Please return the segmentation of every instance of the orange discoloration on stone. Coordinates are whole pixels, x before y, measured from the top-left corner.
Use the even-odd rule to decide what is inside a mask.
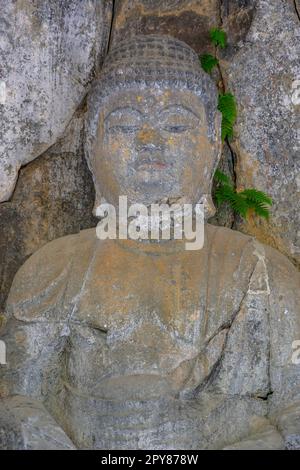
[[[134,1],[126,0],[119,3],[115,13],[114,21],[113,44],[117,44],[118,42],[135,34],[151,34],[155,33],[164,34],[175,37],[184,41],[193,47],[197,53],[213,52],[211,44],[209,40],[209,30],[217,24],[219,20],[219,5],[217,0],[208,0],[204,1],[190,0],[175,3],[171,2],[156,2],[154,4],[145,0]]]
[[[299,268],[299,264],[286,252],[286,247],[282,239],[282,235],[285,230],[281,228],[272,223],[272,219],[266,220],[259,218],[254,214],[249,213],[248,217],[241,222],[238,227],[239,230],[244,233],[250,235],[254,237],[259,241],[276,249],[286,254],[295,265]]]
[[[196,321],[195,309],[199,311],[197,286],[201,281],[202,271],[199,267],[200,260],[203,256],[201,251],[197,253],[196,258],[194,253],[184,250],[184,241],[177,241],[167,245],[168,251],[164,252],[160,245],[155,244],[143,246],[133,240],[125,240],[114,242],[110,242],[104,245],[97,259],[92,271],[90,280],[91,284],[89,288],[91,296],[87,290],[81,302],[82,310],[86,311],[84,305],[89,305],[89,311],[97,311],[97,307],[91,308],[90,303],[100,305],[100,311],[93,320],[101,323],[97,326],[103,326],[103,322],[109,325],[116,322],[122,322],[130,318],[139,306],[144,305],[148,312],[154,311],[161,316],[162,321],[167,324],[184,323],[182,315],[191,315],[190,321]]]
[[[16,341],[18,344],[23,343],[26,341],[26,336],[24,332],[16,332],[15,335]]]
[[[145,144],[150,142],[157,138],[158,136],[158,134],[154,129],[148,128],[144,126],[140,132],[138,132],[137,137],[137,138],[140,142]]]
[[[170,16],[170,14],[175,17],[182,15],[185,11],[190,11],[196,14],[211,17],[215,15],[217,10],[217,1],[206,0],[206,1],[197,2],[193,1],[184,1],[180,7],[178,4],[176,9],[170,7],[168,4],[164,5],[160,1],[159,8],[148,5],[142,2],[135,3],[133,7],[125,1],[122,6],[117,12],[115,28],[121,28],[128,20],[128,16],[141,16],[145,17],[155,15],[158,17]]]
[[[111,143],[111,147],[112,151],[117,151],[121,149],[122,147],[121,143],[117,140],[115,140]]]

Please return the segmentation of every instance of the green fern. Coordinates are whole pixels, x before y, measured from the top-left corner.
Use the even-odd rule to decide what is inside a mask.
[[[210,73],[214,67],[218,64],[218,59],[215,57],[209,54],[204,54],[200,56],[200,60],[201,64],[202,67],[205,72]]]
[[[269,208],[272,204],[272,199],[263,192],[255,189],[246,189],[238,193],[233,186],[228,176],[223,173],[219,170],[217,170],[214,178],[217,185],[215,193],[216,202],[218,206],[225,202],[229,203],[229,204],[234,211],[246,219],[252,210],[257,215],[266,219],[269,219]]]
[[[230,186],[232,186],[231,182],[229,177],[218,169],[217,169],[215,173],[214,178],[217,183],[221,183],[226,184]]]
[[[245,189],[242,193],[250,202],[267,204],[268,205],[272,205],[272,199],[263,192],[255,189]]]
[[[226,32],[218,28],[214,28],[210,30],[210,38],[212,43],[216,46],[218,46],[222,48],[225,48],[227,43],[227,37]]]
[[[261,217],[269,220],[269,208],[272,204],[272,199],[263,192],[255,189],[248,189],[238,192],[230,180],[228,176],[223,173],[219,170],[215,171],[214,180],[216,184],[215,197],[218,207],[223,203],[227,202],[236,213],[245,218],[252,212]],[[237,109],[235,97],[231,92],[219,94],[218,103],[218,109],[222,115],[221,131],[222,141],[233,136],[233,129],[237,116]],[[225,48],[227,43],[227,37],[225,31],[217,28],[210,29],[210,37],[212,44],[216,47]],[[208,54],[203,54],[200,58],[201,65],[205,72],[210,73],[215,66],[219,64],[216,51],[215,56]]]
[[[236,120],[237,114],[237,110],[235,98],[231,93],[225,93],[219,95],[218,104],[218,110],[222,113],[222,118],[221,131],[222,141],[233,136],[233,126]]]
[[[272,206],[272,199],[263,192],[255,189],[246,189],[238,194],[245,198],[250,209],[254,210],[256,214],[269,220],[269,210],[268,206]]]
[[[246,202],[244,198],[240,198],[238,194],[234,189],[234,188],[230,186],[225,184],[226,185],[222,185],[216,189],[215,196],[217,201],[217,205],[220,206],[223,202],[228,202],[234,211],[238,213],[242,216],[246,218],[247,217],[248,207]]]

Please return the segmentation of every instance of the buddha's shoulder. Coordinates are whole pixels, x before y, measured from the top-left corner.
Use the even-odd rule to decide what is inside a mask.
[[[254,237],[225,227],[215,226],[207,224],[206,230],[207,244],[212,255],[217,255],[219,259],[223,257],[223,262],[226,262],[225,258],[229,259],[234,255],[240,260],[239,265],[243,270],[246,264],[253,270],[258,263],[261,270],[264,270],[270,281],[275,284],[279,282],[282,286],[291,284],[300,286],[300,275],[299,271],[293,264],[288,257],[280,252],[276,249],[259,241]]]
[[[71,276],[76,274],[80,283],[80,277],[89,261],[93,253],[93,248],[97,240],[95,228],[80,231],[76,234],[68,235],[49,242],[39,249],[25,261],[16,274],[11,287],[7,302],[7,311],[13,311],[16,316],[29,315],[27,312],[35,310],[39,310],[40,312],[54,302],[58,304],[58,299],[62,297]]]
[[[254,238],[250,236],[229,228],[221,226],[217,226],[209,224],[206,224],[205,231],[205,236],[207,239],[208,244],[212,249],[225,254],[232,248],[233,248],[242,252],[246,245],[252,245]]]
[[[54,270],[59,269],[64,266],[77,256],[80,256],[82,252],[86,252],[91,251],[96,239],[96,233],[94,228],[90,229],[84,230],[77,233],[58,238],[47,243],[40,248],[29,257],[21,267],[15,277],[22,277],[26,272],[26,276],[33,274],[36,276],[40,272],[46,273],[48,269]]]

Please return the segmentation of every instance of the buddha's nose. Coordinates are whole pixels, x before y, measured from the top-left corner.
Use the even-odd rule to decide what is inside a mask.
[[[150,150],[150,152],[152,148],[153,150],[162,149],[164,145],[164,141],[159,131],[149,126],[144,126],[138,133],[136,137],[136,146],[140,149]]]

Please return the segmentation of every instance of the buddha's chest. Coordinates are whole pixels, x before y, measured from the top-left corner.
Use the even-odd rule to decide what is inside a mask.
[[[133,398],[140,390],[147,390],[147,396],[152,394],[161,395],[164,391],[189,389],[200,384],[209,375],[224,353],[225,347],[230,349],[228,366],[231,371],[238,370],[231,364],[233,356],[237,363],[245,362],[245,371],[250,367],[254,375],[253,363],[258,354],[263,358],[263,368],[257,365],[259,381],[251,380],[251,386],[243,385],[247,393],[261,388],[261,377],[265,375],[265,367],[267,355],[267,341],[259,346],[259,352],[255,348],[259,341],[253,341],[254,337],[265,338],[267,325],[264,305],[253,292],[247,294],[249,276],[238,276],[236,269],[232,269],[232,275],[224,275],[215,262],[208,265],[204,256],[192,256],[181,254],[174,257],[132,256],[111,253],[95,259],[90,263],[72,309],[67,365],[67,379],[72,386],[97,396],[109,398],[114,389],[117,398],[121,393]],[[224,376],[226,380],[225,389],[228,383],[228,370]],[[232,268],[240,265],[237,259]],[[244,347],[249,338],[249,347]],[[242,385],[244,380],[238,377]]]
[[[73,319],[90,328],[106,332],[112,346],[120,341],[155,345],[158,350],[161,342],[165,345],[169,342],[176,350],[176,343],[183,345],[190,349],[199,348],[205,335],[205,314],[207,290],[205,275],[205,265],[194,261],[190,258],[183,255],[158,257],[152,256],[138,256],[126,252],[123,259],[119,252],[118,260],[115,256],[104,257],[92,263],[83,283],[81,291],[77,296]]]
[[[176,256],[176,262],[170,257],[161,258],[144,256],[144,257],[126,257],[123,265],[121,257],[116,264],[114,258],[103,258],[101,264],[96,261],[92,263],[83,283],[72,313],[69,360],[69,371],[76,382],[79,376],[81,382],[87,382],[87,377],[92,377],[91,386],[109,378],[123,375],[166,376],[177,370],[182,363],[194,362],[205,340],[206,296],[206,288],[202,269],[194,263],[186,263],[185,257]],[[183,372],[184,378],[188,371]],[[84,355],[85,361],[81,359]]]

